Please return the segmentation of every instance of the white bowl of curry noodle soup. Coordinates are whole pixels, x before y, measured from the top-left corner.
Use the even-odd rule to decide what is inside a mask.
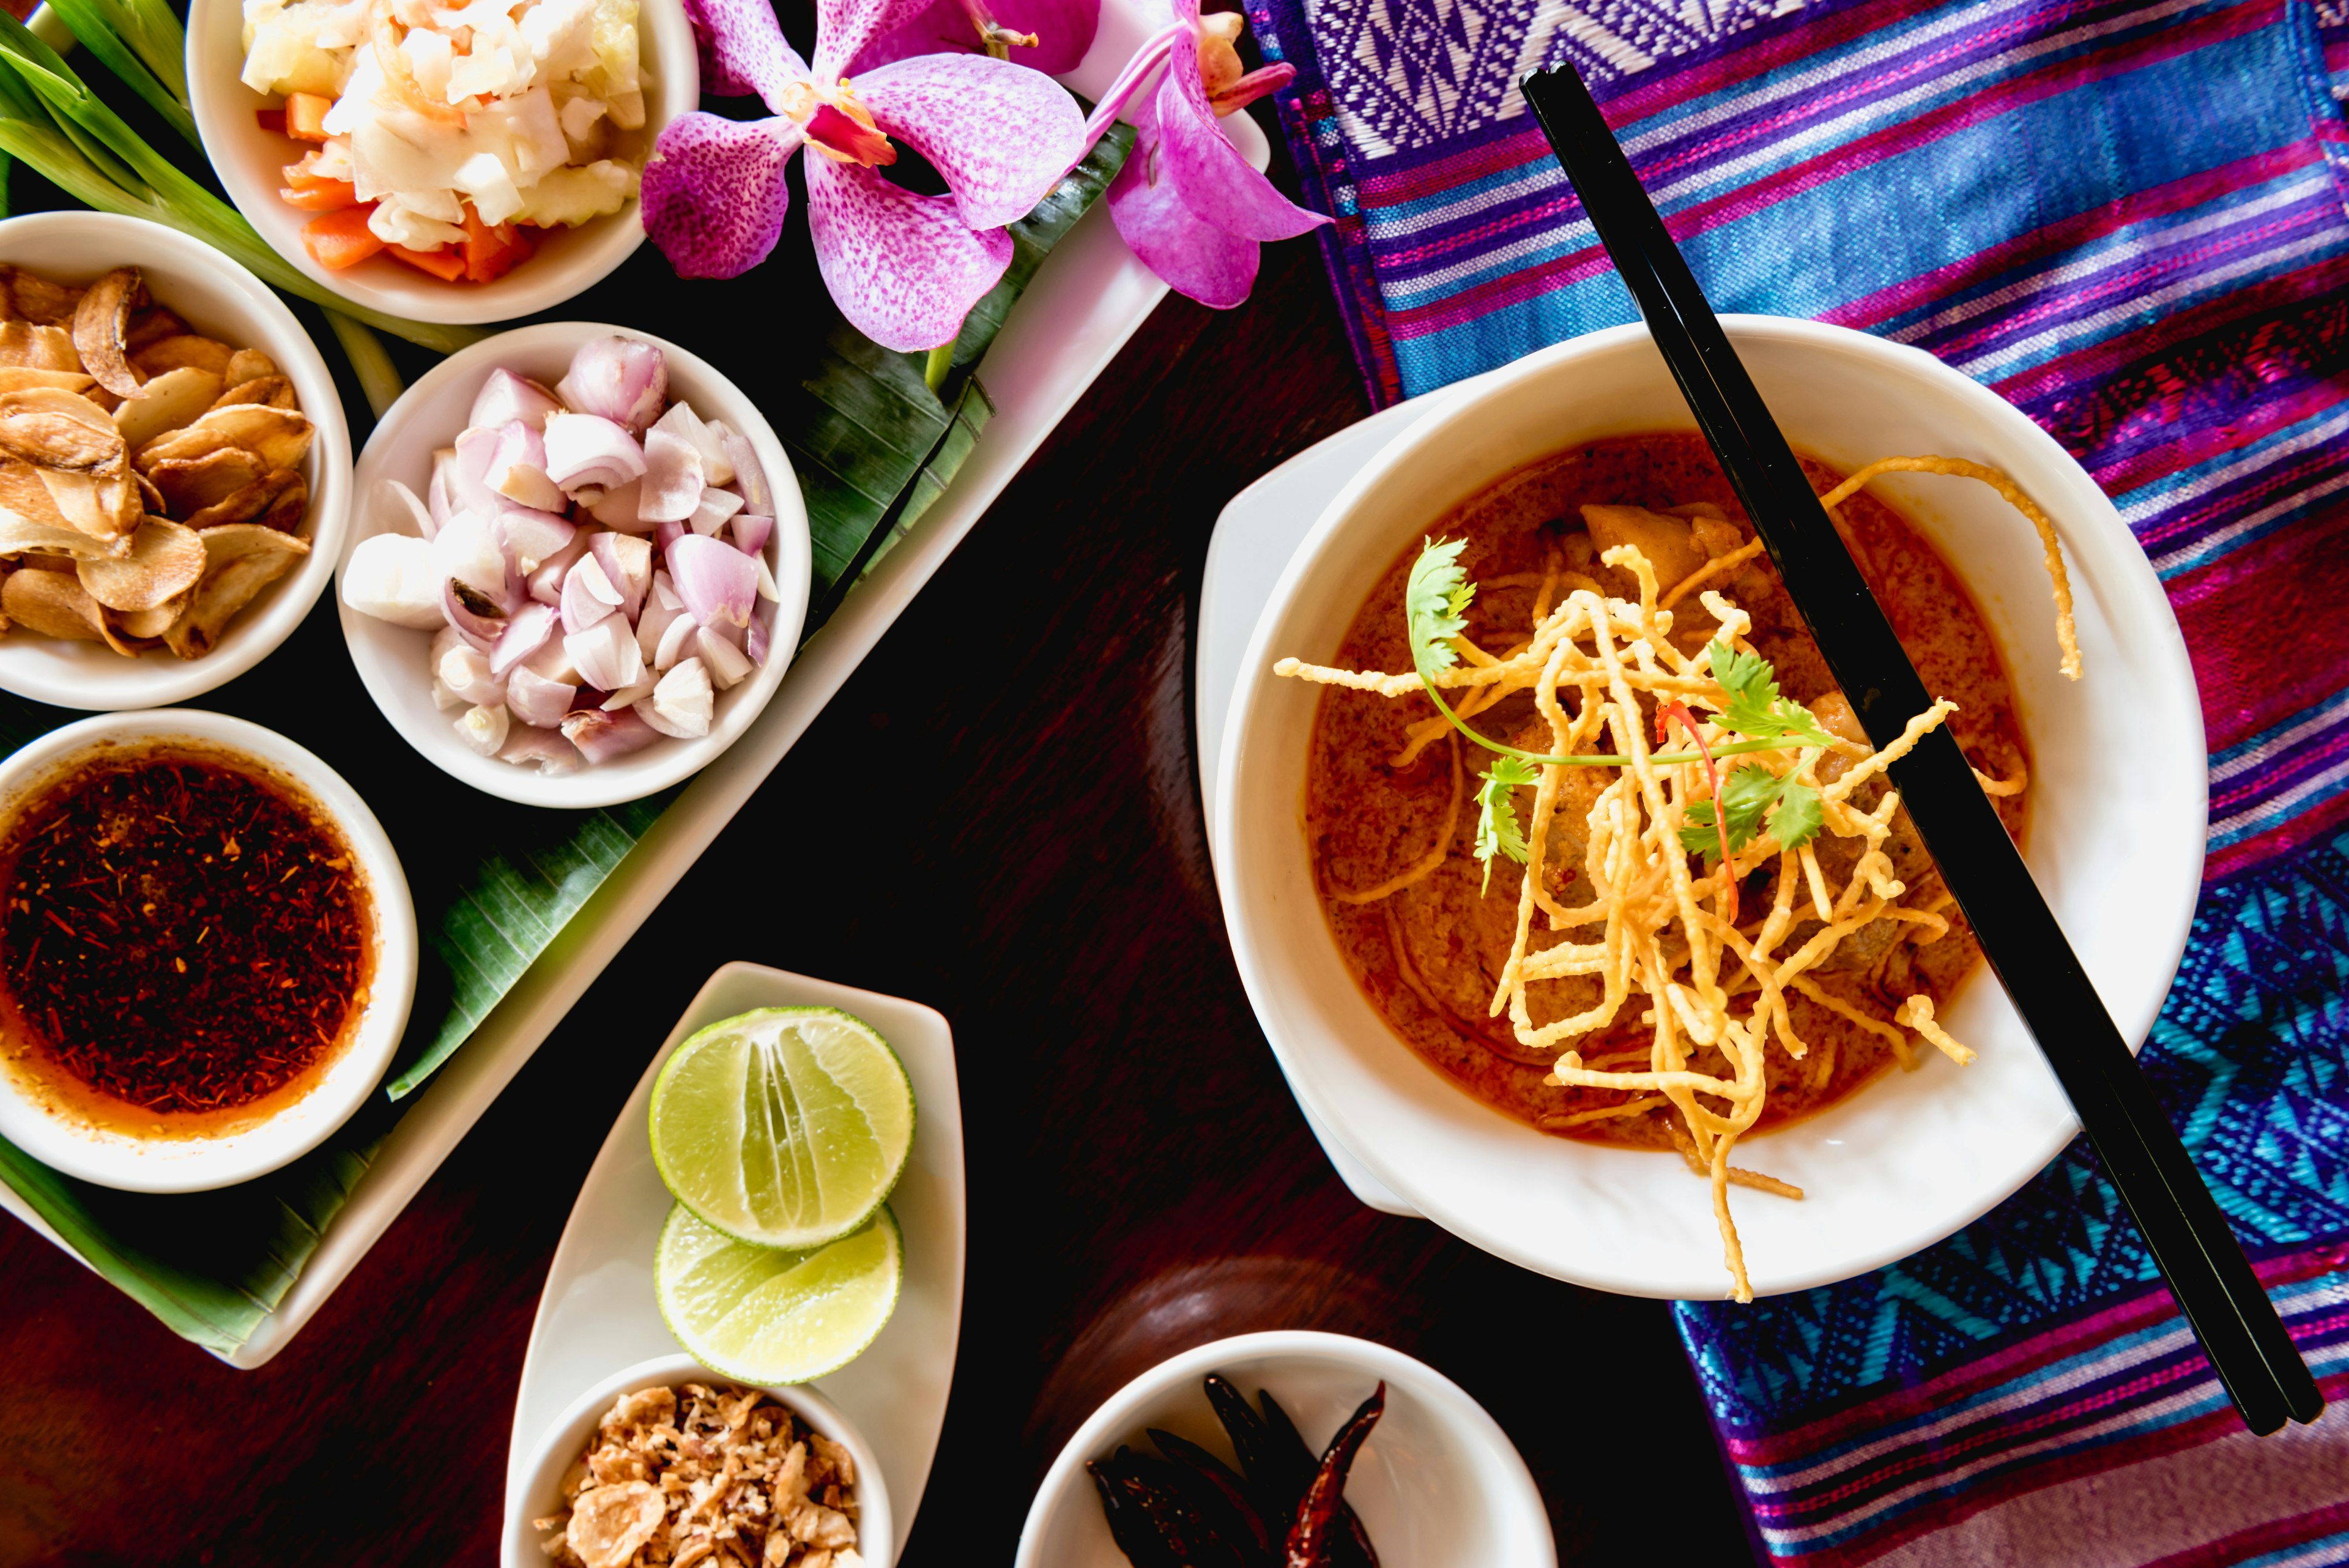
[[[342,547],[353,466],[348,432],[336,384],[314,342],[285,304],[246,269],[211,245],[146,220],[90,212],[53,212],[0,220],[0,265],[12,316],[0,325],[0,394],[16,409],[36,398],[56,429],[101,435],[110,416],[119,452],[89,452],[98,464],[90,491],[121,502],[95,508],[30,462],[11,462],[0,484],[0,572],[49,572],[0,588],[8,628],[0,637],[0,689],[65,708],[112,711],[166,706],[213,690],[263,660],[300,624],[330,578]],[[89,296],[121,268],[136,268],[136,285],[112,311]],[[90,370],[137,394],[117,397]]]
[[[1209,1528],[1226,1539],[1253,1532],[1248,1521],[1215,1503],[1193,1478],[1213,1464],[1260,1523],[1295,1508],[1288,1492],[1383,1385],[1383,1397],[1347,1467],[1340,1494],[1384,1568],[1428,1568],[1454,1564],[1546,1568],[1558,1561],[1547,1510],[1521,1455],[1492,1416],[1459,1386],[1428,1366],[1387,1345],[1349,1335],[1292,1329],[1237,1335],[1184,1351],[1136,1377],[1104,1402],[1065,1445],[1037,1492],[1024,1525],[1013,1568],[1129,1568],[1105,1514],[1094,1469],[1113,1487],[1122,1474],[1186,1493]],[[1287,1445],[1288,1487],[1278,1486],[1279,1466],[1251,1465],[1237,1450],[1229,1422],[1263,1424],[1257,1453],[1276,1459]],[[1222,1383],[1223,1409],[1211,1403],[1205,1383],[1212,1375]],[[1278,1554],[1284,1535],[1268,1525],[1269,1545]],[[1187,1476],[1173,1469],[1179,1452],[1192,1470]]]
[[[1642,327],[1599,332],[1528,357],[1398,437],[1332,501],[1280,578],[1245,661],[1212,808],[1224,910],[1246,988],[1294,1091],[1313,1116],[1399,1197],[1464,1238],[1524,1267],[1600,1289],[1679,1299],[1740,1293],[1770,1294],[1847,1279],[1933,1243],[2014,1192],[2078,1131],[2067,1103],[1866,755],[1868,750]],[[1931,692],[1961,705],[1946,721],[2000,799],[2033,874],[2126,1039],[2143,1041],[2175,975],[2200,878],[2207,807],[2203,727],[2183,638],[2145,556],[2092,479],[2017,409],[1920,351],[1806,321],[1730,317],[1728,334],[1819,488],[1883,457],[1932,454],[1999,469],[2053,521],[2072,591],[2082,679],[2064,675],[2048,569],[2035,527],[1989,483],[1937,472],[1880,477],[1836,510]],[[1536,788],[1499,789],[1537,849],[1542,880],[1496,856],[1487,894],[1474,850],[1490,752],[1432,718],[1405,634],[1404,573],[1426,540],[1452,538],[1478,592],[1464,612],[1469,661],[1508,663],[1548,619],[1560,727],[1537,709],[1541,659],[1468,726],[1534,754],[1654,753],[1656,703],[1682,696],[1714,747],[1741,741],[1723,728],[1711,653],[1719,605],[1783,688],[1775,715],[1838,746],[1726,757],[1729,825],[1686,814],[1711,792],[1702,763],[1654,766],[1654,790],[1609,768],[1556,766],[1551,815],[1535,834]],[[1770,824],[1741,840],[1735,921],[1764,977],[1722,936],[1721,831],[1806,794],[1829,825],[1789,857]],[[1635,719],[1577,737],[1611,711],[1598,626],[1629,673]],[[1381,692],[1277,674],[1280,660],[1402,675]],[[1700,570],[1664,623],[1644,621],[1628,545],[1638,545],[1663,600]],[[1649,985],[1669,977],[1669,1029],[1659,1029]],[[1485,692],[1458,683],[1449,700],[1474,708]],[[1929,1040],[1978,1054],[1962,1067]]]
[[[173,710],[94,716],[44,735],[0,763],[0,938],[11,959],[0,983],[0,1136],[58,1171],[108,1187],[143,1192],[194,1192],[246,1180],[287,1164],[327,1139],[379,1085],[403,1033],[417,978],[417,933],[409,888],[389,839],[357,793],[310,752],[256,724],[198,710]]]
[[[752,1562],[789,1568],[806,1563],[837,1568],[892,1568],[896,1533],[885,1478],[865,1438],[827,1397],[807,1386],[749,1386],[734,1383],[680,1353],[625,1366],[581,1394],[540,1435],[507,1500],[501,1562],[508,1568],[639,1561],[642,1549],[667,1550],[662,1560],[735,1561],[726,1550],[697,1551],[718,1544],[717,1527],[727,1527]],[[721,1474],[730,1479],[711,1508],[693,1506]]]

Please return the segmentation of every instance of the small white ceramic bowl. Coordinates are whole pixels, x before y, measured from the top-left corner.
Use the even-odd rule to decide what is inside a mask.
[[[1384,1568],[1450,1568],[1455,1564],[1540,1568],[1557,1563],[1547,1510],[1520,1455],[1489,1414],[1454,1382],[1407,1355],[1370,1341],[1317,1331],[1276,1331],[1229,1337],[1178,1355],[1139,1376],[1106,1401],[1070,1439],[1049,1471],[1026,1517],[1014,1568],[1129,1568],[1108,1527],[1087,1462],[1108,1458],[1121,1444],[1149,1449],[1145,1428],[1157,1428],[1187,1438],[1237,1468],[1231,1445],[1202,1390],[1205,1376],[1219,1372],[1254,1403],[1259,1389],[1269,1389],[1317,1453],[1381,1379],[1388,1385],[1386,1407],[1354,1461],[1342,1494],[1359,1514]]]
[[[677,1386],[689,1382],[745,1386],[709,1370],[689,1356],[679,1354],[653,1358],[619,1369],[580,1395],[541,1433],[523,1479],[508,1498],[502,1557],[505,1568],[543,1568],[549,1560],[541,1548],[542,1534],[532,1522],[564,1511],[562,1487],[567,1471],[586,1448],[602,1417],[624,1393],[657,1386]],[[865,1438],[832,1402],[809,1386],[793,1385],[762,1387],[812,1428],[847,1449],[856,1466],[859,1512],[857,1551],[867,1568],[894,1568],[895,1534],[885,1480]]]
[[[113,711],[166,706],[209,691],[258,664],[299,625],[325,587],[340,555],[347,515],[352,464],[348,430],[334,380],[313,341],[282,301],[246,269],[212,246],[145,220],[92,212],[54,212],[0,220],[0,258],[62,283],[88,284],[120,265],[139,265],[151,296],[208,337],[266,353],[288,378],[316,433],[302,468],[311,496],[305,531],[312,550],[293,570],[268,587],[232,621],[215,649],[200,659],[183,660],[163,649],[128,659],[96,642],[66,641],[18,631],[0,639],[0,688],[44,702],[81,710]]]
[[[557,777],[480,754],[464,745],[452,725],[457,714],[436,708],[425,663],[433,633],[402,628],[355,611],[337,596],[337,607],[352,658],[371,697],[404,739],[445,772],[486,793],[526,805],[582,809],[636,799],[678,782],[706,766],[744,733],[777,690],[797,646],[813,574],[805,505],[790,460],[760,410],[741,390],[697,355],[646,333],[605,324],[543,323],[495,336],[449,358],[411,386],[378,423],[359,461],[347,555],[361,540],[406,522],[380,505],[383,482],[398,479],[421,497],[429,485],[435,450],[452,444],[464,427],[474,398],[492,369],[501,367],[551,387],[563,376],[578,347],[595,338],[617,334],[657,345],[667,356],[669,399],[688,401],[700,418],[721,420],[751,441],[764,468],[778,514],[765,557],[781,595],[767,663],[730,691],[719,693],[711,732],[698,740],[664,739],[627,757]]]
[[[312,214],[282,201],[283,167],[298,160],[305,147],[260,126],[254,114],[272,101],[244,86],[242,0],[192,0],[187,20],[185,61],[192,115],[222,184],[240,212],[286,262],[342,297],[396,315],[433,323],[463,324],[511,320],[556,306],[595,284],[626,260],[645,237],[636,202],[576,227],[545,232],[534,255],[487,285],[449,284],[385,254],[347,269],[326,268],[310,256],[300,232]],[[699,85],[695,38],[681,0],[640,0],[636,24],[646,101],[645,146],[672,119],[698,106]]]
[[[1333,499],[1279,579],[1245,658],[1212,804],[1223,908],[1244,984],[1292,1087],[1309,1114],[1398,1197],[1454,1233],[1524,1267],[1603,1290],[1674,1298],[1720,1298],[1728,1282],[1707,1195],[1676,1158],[1549,1137],[1454,1088],[1387,1028],[1347,972],[1325,920],[1301,823],[1308,735],[1323,689],[1270,674],[1280,656],[1326,661],[1390,563],[1455,506],[1520,466],[1588,441],[1694,426],[1644,327],[1597,332],[1527,357],[1397,437]],[[1842,328],[1774,317],[1727,317],[1728,335],[1793,443],[1848,472],[1883,455],[1940,453],[2001,466],[2055,519],[2072,574],[2085,679],[2059,676],[2048,581],[2032,527],[1986,487],[1964,480],[1909,475],[1878,483],[1951,563],[1981,607],[2008,660],[2034,764],[2026,859],[2126,1039],[2140,1043],[2152,1026],[2181,956],[2199,885],[2207,811],[2207,754],[2192,670],[2166,595],[2114,507],[2081,467],[2019,410],[1922,352]],[[1962,1070],[1929,1051],[1920,1071],[1893,1074],[1826,1112],[1739,1147],[1741,1162],[1804,1188],[1801,1202],[1734,1189],[1731,1198],[1757,1294],[1809,1288],[1867,1272],[1937,1241],[2015,1191],[2079,1130],[2052,1073],[1994,979],[1977,973],[1942,1019],[1981,1058]]]
[[[98,745],[182,739],[250,758],[298,788],[335,823],[358,861],[371,900],[375,962],[368,999],[349,1044],[309,1091],[255,1127],[220,1135],[144,1139],[87,1125],[44,1106],[11,1072],[0,1069],[0,1136],[57,1170],[109,1188],[150,1193],[196,1192],[242,1182],[285,1166],[316,1147],[346,1121],[380,1083],[405,1031],[417,980],[418,941],[413,907],[400,862],[382,827],[359,794],[314,753],[272,731],[239,719],[199,710],[179,709],[97,716],[62,727],[25,746],[0,763],[0,824],[9,820],[26,799]]]

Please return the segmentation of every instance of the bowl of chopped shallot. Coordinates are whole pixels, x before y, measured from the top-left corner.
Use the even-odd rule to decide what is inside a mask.
[[[886,1487],[869,1443],[832,1402],[808,1386],[742,1386],[721,1377],[683,1355],[670,1355],[621,1368],[575,1398],[510,1469],[502,1562],[509,1568],[633,1563],[649,1547],[658,1561],[734,1562],[730,1545],[766,1568],[890,1568],[895,1561],[895,1528]]]
[[[553,322],[499,335],[452,356],[410,387],[377,428],[358,462],[350,539],[336,576],[342,628],[363,684],[402,737],[447,773],[487,793],[530,805],[582,808],[640,798],[691,775],[741,737],[773,694],[798,643],[813,572],[805,507],[787,454],[750,400],[703,359],[663,340],[607,325]]]
[[[579,294],[621,265],[645,236],[636,206],[640,172],[663,126],[698,102],[696,42],[681,0],[524,0],[501,10],[452,10],[411,0],[192,0],[188,19],[186,67],[192,113],[225,191],[263,237],[293,265],[348,299],[394,314],[436,323],[499,322],[549,309]]]

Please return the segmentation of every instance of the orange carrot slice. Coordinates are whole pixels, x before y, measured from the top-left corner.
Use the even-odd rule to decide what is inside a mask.
[[[338,211],[357,204],[355,187],[348,182],[323,181],[309,186],[299,188],[281,188],[281,198],[289,204],[305,211],[322,212]]]
[[[357,200],[353,183],[347,181],[323,177],[308,172],[305,165],[291,165],[284,170],[288,183],[280,190],[281,200],[299,209],[318,212],[331,212],[355,205]]]
[[[333,211],[357,203],[355,190],[350,182],[319,175],[315,171],[319,155],[314,149],[295,163],[283,166],[282,172],[285,184],[281,189],[281,198],[293,206],[313,211]]]
[[[333,106],[334,101],[321,95],[295,92],[288,94],[284,110],[285,133],[297,140],[325,141],[328,137],[322,121]]]
[[[353,265],[383,250],[386,244],[368,228],[368,218],[375,205],[371,202],[326,213],[303,225],[304,243],[314,258],[326,267],[339,269]]]
[[[457,282],[467,273],[466,259],[451,246],[429,251],[420,251],[396,244],[385,246],[388,254],[447,282]]]
[[[463,247],[465,276],[468,282],[489,283],[533,254],[534,243],[518,224],[507,223],[492,226],[483,223],[471,202],[463,208],[463,222],[467,235]]]

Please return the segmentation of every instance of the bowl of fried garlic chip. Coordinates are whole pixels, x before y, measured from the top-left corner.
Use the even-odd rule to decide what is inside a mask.
[[[216,687],[264,659],[300,622],[329,579],[346,524],[351,470],[348,432],[333,379],[312,340],[283,302],[237,263],[202,242],[136,218],[61,211],[0,221],[0,688],[59,707],[109,711],[173,704]]]

